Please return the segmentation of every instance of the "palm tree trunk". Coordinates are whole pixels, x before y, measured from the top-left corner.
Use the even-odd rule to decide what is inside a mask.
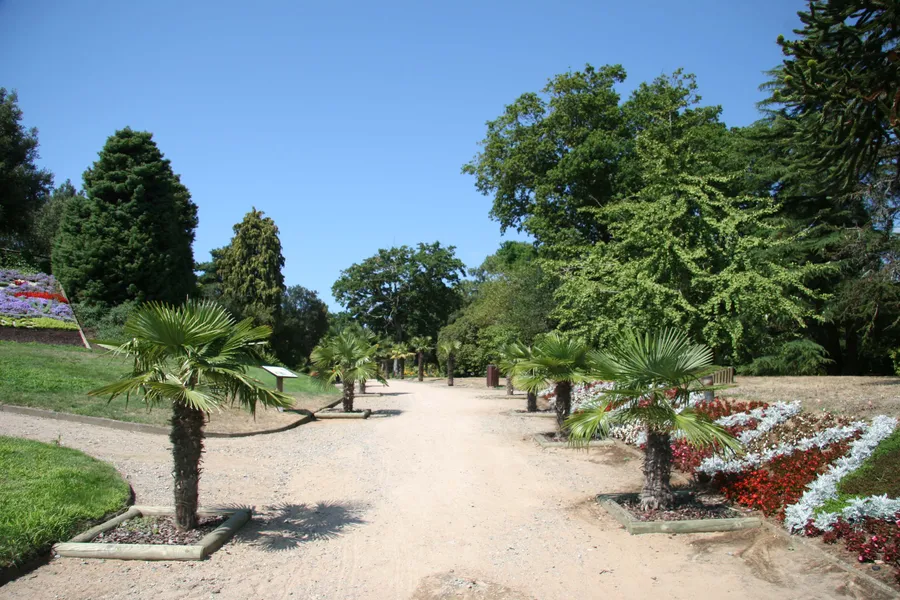
[[[399,364],[400,366],[400,360],[399,358],[395,358],[394,360],[393,358],[393,377],[398,379],[400,370]]]
[[[405,358],[400,358],[399,361],[399,377],[401,380],[405,379]]]
[[[171,424],[170,441],[173,446],[175,519],[177,528],[183,532],[197,527],[198,491],[204,434],[203,429],[205,416],[203,412],[187,406],[177,401],[173,406]]]
[[[527,412],[537,412],[537,400],[535,392],[527,392]]]
[[[671,508],[674,504],[674,496],[670,481],[672,461],[672,455],[670,435],[666,432],[657,432],[648,428],[643,471],[645,479],[644,484],[640,497],[641,508],[645,510]]]
[[[565,422],[569,415],[571,410],[571,382],[556,382],[555,393],[555,405],[557,425],[559,433],[566,433]]]
[[[354,392],[354,382],[350,380],[344,380],[343,385],[343,394],[342,403],[344,412],[353,412]]]
[[[359,383],[359,393],[361,394],[365,394],[366,392],[366,380],[361,380]]]
[[[506,396],[510,396],[514,395],[514,388],[511,374],[507,373],[505,377],[506,383]]]
[[[455,360],[453,354],[448,354],[447,363],[447,374],[448,386],[454,386],[454,376]]]
[[[424,353],[419,351],[418,358],[418,381],[421,382],[423,381],[424,373]]]

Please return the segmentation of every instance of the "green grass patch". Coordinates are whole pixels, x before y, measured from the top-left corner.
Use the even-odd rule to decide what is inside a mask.
[[[825,512],[839,512],[848,505],[850,499],[858,497],[862,498],[877,495],[886,495],[890,498],[900,498],[900,433],[900,428],[881,442],[870,457],[866,460],[860,468],[842,479],[838,484],[838,497],[826,502],[820,511]]]
[[[171,411],[165,406],[150,410],[138,398],[127,402],[121,398],[112,401],[88,396],[87,392],[129,374],[130,364],[122,357],[114,356],[102,350],[91,351],[73,346],[60,346],[31,343],[0,342],[0,403],[45,409],[68,413],[109,418],[125,421],[164,425],[168,423]],[[313,395],[328,395],[338,393],[331,390],[324,392],[307,376],[301,374],[298,379],[285,379],[285,391],[292,394]],[[253,369],[252,375],[275,388],[275,378],[261,369]]]
[[[54,543],[66,540],[100,519],[125,507],[130,494],[129,487],[112,466],[69,448],[27,440],[0,436],[0,569],[10,567],[28,560],[47,550]]]

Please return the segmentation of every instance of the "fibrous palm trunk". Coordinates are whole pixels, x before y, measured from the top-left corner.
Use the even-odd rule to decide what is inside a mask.
[[[447,374],[448,386],[454,386],[454,376],[455,360],[453,354],[448,354],[447,363]]]
[[[674,494],[671,487],[671,476],[672,458],[671,441],[669,433],[656,431],[648,428],[643,471],[645,479],[640,498],[641,507],[646,510],[671,508],[674,504]]]
[[[365,394],[366,392],[366,380],[361,380],[359,383],[359,393],[361,394]]]
[[[514,395],[514,388],[511,374],[507,373],[505,377],[506,385],[506,396],[510,396]]]
[[[555,408],[558,431],[561,433],[566,433],[565,422],[569,415],[571,410],[571,383],[562,381],[556,383],[555,390]]]
[[[405,358],[400,358],[399,361],[399,377],[401,380],[405,379]]]
[[[354,382],[345,379],[343,383],[343,391],[342,404],[344,412],[353,412],[354,392]]]
[[[177,401],[173,406],[171,425],[170,440],[173,446],[175,519],[177,528],[183,531],[194,529],[197,525],[198,490],[204,434],[203,429],[205,416],[202,411],[189,407]]]
[[[424,353],[419,351],[418,358],[418,381],[422,383],[424,376]]]
[[[537,412],[537,398],[535,393],[528,391],[527,394],[527,412]]]

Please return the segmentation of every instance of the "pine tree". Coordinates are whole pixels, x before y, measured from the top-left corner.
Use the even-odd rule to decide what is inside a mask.
[[[178,305],[196,291],[192,245],[197,224],[197,207],[192,201],[189,192],[153,140],[152,134],[125,128],[109,137],[96,162],[84,174],[84,196],[74,196],[67,204],[64,219],[53,248],[53,270],[74,301],[110,306],[117,305],[129,300],[166,302]]]
[[[223,302],[241,318],[252,318],[256,324],[274,326],[280,322],[281,307],[285,288],[282,270],[284,263],[278,229],[271,217],[263,217],[264,213],[253,208],[242,221],[234,226],[234,236],[222,255],[217,270],[222,280],[221,286]]]

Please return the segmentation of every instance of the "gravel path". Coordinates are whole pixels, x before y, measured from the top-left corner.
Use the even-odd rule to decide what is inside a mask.
[[[321,421],[279,434],[249,438],[207,440],[200,500],[207,505],[237,504],[254,506],[257,516],[233,541],[205,562],[142,563],[61,558],[0,589],[0,598],[151,598],[158,600],[179,598],[416,599],[461,598],[490,600],[663,597],[672,599],[869,597],[803,546],[788,549],[786,541],[763,530],[723,534],[630,536],[592,503],[593,493],[638,490],[641,480],[638,460],[614,446],[585,453],[562,449],[543,451],[530,441],[530,434],[552,427],[552,419],[500,415],[525,403],[522,395],[508,400],[501,391],[449,388],[413,382],[392,382],[385,396],[359,399],[359,408],[382,409],[369,420]],[[2,415],[0,434],[59,441],[114,464],[134,486],[139,504],[167,504],[172,502],[168,438],[15,415]]]

